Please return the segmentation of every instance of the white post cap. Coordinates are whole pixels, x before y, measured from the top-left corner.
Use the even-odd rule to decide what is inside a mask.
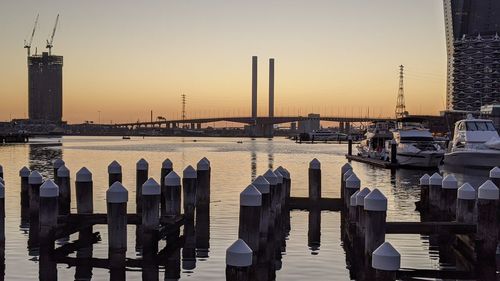
[[[183,174],[183,178],[196,179],[197,177],[197,173],[195,169],[190,165],[184,169]]]
[[[490,170],[489,177],[492,178],[500,178],[500,168],[497,166]]]
[[[270,185],[276,185],[278,180],[278,179],[275,173],[270,169],[269,169],[263,174],[264,178],[268,181]]]
[[[211,163],[207,157],[204,157],[201,159],[207,162],[208,162],[208,163],[210,167]]]
[[[361,190],[357,190],[352,196],[351,194],[350,201],[350,206],[356,206],[356,198],[360,191]]]
[[[55,184],[53,180],[49,179],[50,180],[46,180],[41,186],[39,192],[39,196],[42,197],[58,197],[59,195],[59,187]]]
[[[114,182],[109,188],[106,192],[106,199],[108,203],[124,203],[128,201],[128,192],[126,188],[119,182]]]
[[[66,178],[70,177],[70,172],[68,168],[63,164],[57,171],[57,176],[61,178]]]
[[[41,174],[37,171],[32,171],[29,176],[28,180],[29,184],[42,184],[43,182],[43,178]]]
[[[315,158],[311,161],[310,160],[309,167],[311,169],[321,169],[321,164],[319,160]]]
[[[86,167],[82,167],[76,174],[76,182],[92,182],[92,174]]]
[[[450,175],[445,176],[442,181],[442,188],[445,189],[458,189],[458,182],[456,178],[453,174],[448,174]]]
[[[162,168],[167,169],[171,169],[173,168],[173,164],[171,160],[167,158],[168,159],[165,159],[162,163]]]
[[[141,158],[136,164],[136,170],[141,171],[147,171],[149,167],[149,165],[147,161],[143,158]]]
[[[149,178],[142,186],[142,195],[159,195],[161,194],[161,190],[160,186],[153,178]]]
[[[277,182],[278,184],[282,184],[283,182],[284,176],[277,170],[274,171],[274,172],[277,177]]]
[[[179,176],[175,171],[171,171],[165,178],[165,186],[180,186],[181,184],[181,180]]]
[[[361,181],[360,180],[355,173],[351,173],[353,174],[347,178],[345,184],[345,188],[350,189],[359,189],[361,185]]]
[[[430,185],[441,186],[442,184],[442,179],[443,179],[441,175],[437,173],[434,173],[429,179],[429,183]]]
[[[29,177],[29,176],[31,172],[25,165],[24,167],[20,169],[19,174],[20,177]]]
[[[252,257],[253,253],[251,249],[242,239],[239,239],[231,245],[226,251],[226,265],[238,267],[248,267],[252,265]]]
[[[478,199],[494,200],[498,200],[499,198],[499,190],[497,186],[490,180],[488,180],[480,186],[478,190]]]
[[[59,169],[61,166],[65,164],[65,162],[61,159],[57,159],[53,161],[53,165],[54,169]]]
[[[283,176],[284,179],[290,179],[290,175],[289,173],[284,167],[280,166],[276,169],[276,170],[280,172]]]
[[[468,183],[464,183],[458,190],[457,194],[457,198],[459,199],[468,200],[475,200],[476,198],[476,192],[474,188]]]
[[[387,199],[381,191],[376,188],[369,193],[369,194],[364,197],[364,210],[371,211],[380,211],[384,212],[387,211]]]
[[[358,192],[356,196],[356,205],[359,206],[364,206],[364,198],[370,193],[370,189],[366,187]]]
[[[262,195],[256,187],[251,184],[248,187],[243,190],[240,194],[240,206],[262,206]]]
[[[197,164],[197,170],[204,171],[205,171],[209,170],[210,166],[209,162],[207,160],[203,159],[201,159]]]
[[[342,175],[346,173],[348,170],[352,170],[353,169],[350,163],[345,163],[341,168],[341,173]]]
[[[122,168],[120,164],[115,160],[113,162],[109,164],[108,169],[108,173],[111,174],[121,174],[122,172]]]
[[[342,180],[344,180],[344,181],[348,178],[354,173],[352,169],[349,170],[345,173],[342,175]]]
[[[0,182],[0,198],[5,198],[5,188],[4,184]]]
[[[375,250],[372,255],[372,266],[374,269],[386,271],[396,271],[400,269],[401,260],[401,256],[397,250],[388,242],[385,242]]]
[[[263,194],[268,194],[270,191],[270,183],[262,176],[258,176],[252,183],[252,185],[256,187],[262,195]]]
[[[420,178],[419,183],[421,185],[429,185],[430,176],[427,173],[425,174]]]

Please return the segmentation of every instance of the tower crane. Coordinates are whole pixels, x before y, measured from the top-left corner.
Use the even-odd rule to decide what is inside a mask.
[[[30,52],[31,46],[34,36],[37,25],[38,24],[39,14],[37,14],[34,25],[32,31],[31,35],[28,41],[26,40],[24,40],[24,48],[28,49],[27,50],[27,54],[28,58],[30,56]]]
[[[51,55],[51,50],[53,46],[53,42],[54,38],[58,23],[59,19],[59,13],[56,18],[55,24],[50,38],[50,42],[48,39],[47,42],[46,49],[47,47],[49,51],[49,55]]]

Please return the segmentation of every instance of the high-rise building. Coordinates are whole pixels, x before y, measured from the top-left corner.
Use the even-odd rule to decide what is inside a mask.
[[[62,76],[63,56],[50,55],[46,52],[43,52],[42,55],[33,55],[28,57],[28,86],[29,120],[36,122],[43,122],[60,123],[62,120],[62,97],[63,91],[62,86]]]
[[[500,36],[500,1],[496,0],[444,0],[445,23],[448,55],[447,99],[446,104],[448,110],[463,110],[478,111],[482,105],[500,103]]]

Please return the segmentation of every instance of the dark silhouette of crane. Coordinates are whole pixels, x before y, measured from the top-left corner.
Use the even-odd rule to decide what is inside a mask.
[[[48,48],[49,52],[49,55],[51,55],[51,50],[53,46],[53,42],[54,38],[58,23],[59,19],[59,13],[56,18],[55,24],[51,35],[50,40],[48,38],[46,48]]]
[[[28,39],[30,40],[24,40],[24,48],[28,49],[27,50],[27,55],[29,58],[30,54],[30,51],[31,47],[35,32],[38,23],[39,15],[38,13],[37,15],[35,21],[30,38]]]

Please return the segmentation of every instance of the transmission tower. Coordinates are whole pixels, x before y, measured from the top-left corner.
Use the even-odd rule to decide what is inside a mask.
[[[407,116],[408,114],[405,107],[404,92],[404,82],[403,84],[404,76],[404,66],[400,64],[399,83],[399,88],[398,92],[397,103],[395,112],[396,118],[401,118]]]
[[[181,96],[182,100],[182,115],[181,117],[183,122],[186,118],[186,94],[182,94]]]

